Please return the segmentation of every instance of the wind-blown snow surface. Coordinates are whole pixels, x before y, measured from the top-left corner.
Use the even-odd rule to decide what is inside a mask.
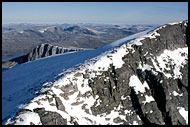
[[[112,63],[116,68],[120,68],[123,64],[122,57],[128,53],[127,50],[132,49],[131,45],[133,44],[142,45],[141,40],[145,37],[155,38],[153,37],[158,36],[154,28],[146,31],[133,35],[111,43],[95,50],[89,50],[78,52],[52,56],[23,64],[15,67],[2,73],[2,84],[3,82],[2,91],[2,119],[4,124],[12,123],[10,119],[21,108],[33,110],[35,108],[40,108],[44,107],[46,111],[53,111],[58,113],[69,121],[71,120],[70,116],[74,117],[78,122],[80,124],[117,124],[112,122],[114,118],[119,115],[118,109],[122,107],[120,106],[114,110],[109,114],[103,114],[95,116],[91,112],[90,108],[95,102],[100,97],[96,96],[95,99],[92,95],[87,98],[78,97],[79,94],[83,94],[93,90],[88,86],[88,82],[98,75],[102,72],[107,70]],[[78,91],[71,95],[66,99],[60,96],[63,91],[61,91],[61,87],[69,85],[71,82],[73,86],[77,86]],[[65,112],[57,109],[56,106],[52,106],[48,101],[47,98],[51,98],[53,94],[60,98],[65,107]],[[28,121],[41,124],[38,120],[35,121],[27,116],[31,114],[24,113],[26,114],[17,116],[17,118],[25,118],[23,122],[17,120],[15,124],[28,124]],[[84,79],[82,75],[76,77],[75,75],[78,73],[85,73],[88,72],[92,72],[89,79]],[[89,113],[84,112],[80,104],[76,106],[72,104],[76,102],[81,102],[86,105],[85,109],[89,109]],[[39,96],[35,94],[41,92],[49,91],[50,95],[43,94]],[[154,100],[149,97],[146,97],[146,101],[143,103],[149,102]],[[36,113],[31,116],[36,118],[34,119],[40,119]],[[125,120],[125,116],[120,115],[121,119]],[[130,115],[130,111],[126,111],[126,114]],[[130,42],[127,46],[122,44]],[[70,69],[76,66],[80,66],[78,68]],[[135,124],[138,122],[134,121],[130,124]],[[40,106],[36,101],[40,100]],[[106,121],[105,118],[110,118],[110,120]],[[151,30],[153,33],[147,35]],[[145,82],[144,84],[143,82],[144,87],[147,86]],[[53,100],[52,104],[55,104],[55,100]],[[87,118],[88,118],[94,121],[89,121]],[[137,38],[143,36],[143,38]],[[56,80],[53,84],[53,80]],[[135,87],[133,83],[131,85]],[[69,70],[62,72],[67,69]],[[69,122],[66,124],[70,124]],[[141,85],[143,84],[139,83]]]

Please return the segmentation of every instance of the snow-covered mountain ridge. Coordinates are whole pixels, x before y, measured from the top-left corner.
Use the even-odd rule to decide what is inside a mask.
[[[15,70],[9,70],[3,74],[3,119],[11,118],[8,114],[13,114],[15,107],[23,109],[16,115],[16,120],[8,119],[7,124],[126,124],[130,125],[139,124],[188,124],[188,99],[187,94],[188,80],[187,76],[188,60],[188,49],[186,41],[186,28],[187,26],[185,22],[175,24],[171,24],[136,34],[120,40],[111,43],[96,50],[84,51],[77,53],[66,54],[39,60],[38,59],[32,67],[36,67],[40,64],[45,65],[37,73],[45,75],[41,76],[31,76],[36,80],[29,83],[17,80],[23,76],[5,78],[5,75],[11,74],[21,69],[27,68],[27,64],[13,68]],[[16,105],[13,96],[15,92],[10,84],[22,84],[17,86],[17,92],[23,92],[23,85],[33,88],[35,84],[39,84],[41,79],[48,79],[52,82],[46,82],[41,89],[32,92],[42,93],[33,99],[28,103],[26,103],[26,97],[16,102]],[[53,82],[51,81],[54,77],[47,72],[55,73],[53,75],[59,75],[57,79]],[[60,62],[72,57],[72,59],[62,63]],[[15,95],[22,97],[24,93],[18,93],[21,95]],[[45,66],[50,63],[43,62],[52,62],[50,66]],[[61,72],[62,69],[66,69],[65,71]],[[71,68],[78,65],[76,68]]]

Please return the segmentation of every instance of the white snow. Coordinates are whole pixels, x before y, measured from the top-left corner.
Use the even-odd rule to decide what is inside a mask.
[[[121,100],[124,100],[128,97],[123,97],[125,96],[123,95],[121,96]]]
[[[142,84],[138,77],[134,75],[130,77],[130,79],[129,86],[134,88],[134,89],[137,94],[142,93],[146,92],[145,91],[145,88],[149,89],[149,87],[147,83],[145,82]]]
[[[10,117],[5,123],[5,125],[15,124],[14,123],[14,122]]]
[[[156,36],[160,36],[160,34],[155,31],[147,37],[151,38],[150,39],[156,38]]]
[[[178,110],[179,108],[179,112],[184,119],[185,119],[187,125],[188,123],[188,111],[186,111],[184,107],[177,107]]]
[[[150,89],[146,81],[145,80],[143,84],[144,88]]]
[[[175,25],[183,22],[180,22],[182,21],[178,22],[168,23],[170,25]]]
[[[171,93],[175,96],[183,96],[183,93],[180,94],[175,91],[174,91]]]
[[[39,91],[42,93],[46,93],[45,92],[51,89],[49,88],[43,88]]]
[[[112,59],[113,67],[114,65],[117,70],[117,68],[121,68],[124,63],[125,62],[121,59],[127,54],[126,49],[126,45],[122,45],[124,46],[120,46],[122,47],[118,49],[120,50],[116,50],[118,51],[114,54],[113,55]]]
[[[155,101],[153,97],[151,96],[145,95],[145,101],[143,101],[141,102],[145,105],[147,103],[151,103],[149,102]]]
[[[138,68],[137,66],[137,69],[141,69],[143,71],[148,70],[148,71],[152,70],[153,67],[147,64],[143,64],[143,67],[140,61]]]
[[[170,70],[169,64],[170,65],[174,66],[173,74],[175,75],[173,76],[175,79],[178,78],[182,79],[182,73],[180,71],[181,67],[182,67],[187,63],[188,55],[188,47],[184,47],[186,48],[180,48],[176,49],[173,51],[168,50],[164,50],[164,51],[161,55],[157,57],[157,60],[159,64],[160,69],[158,69],[158,71],[163,72],[165,70]],[[184,53],[184,56],[181,55]],[[165,66],[168,65],[168,67]]]
[[[148,53],[148,50],[144,55],[145,57]]]
[[[95,106],[96,107],[100,105],[101,100],[99,99],[98,98],[97,103]]]
[[[133,121],[133,125],[138,125],[138,122],[137,121]]]
[[[20,115],[16,117],[16,121],[15,125],[30,125],[31,122],[36,125],[42,125],[42,123],[41,123],[39,115],[36,113],[27,111],[26,113],[20,114]]]
[[[183,47],[185,48],[178,48],[172,51],[168,50],[164,50],[164,52],[160,55],[156,57],[156,59],[151,58],[151,60],[154,66],[155,70],[162,73],[168,78],[169,78],[173,77],[174,79],[179,78],[181,79],[182,77],[182,72],[181,74],[180,69],[187,63],[188,57],[188,47]],[[173,73],[169,73],[165,71],[170,71],[171,67],[169,66],[174,66]],[[140,62],[139,64],[139,68],[142,69],[143,69],[143,68]],[[152,70],[156,75],[158,73]],[[152,68],[151,66],[149,69],[149,71],[151,67]],[[158,61],[158,65],[157,63]]]
[[[126,110],[128,109],[124,110],[125,114],[129,115],[129,117],[132,113],[132,111],[130,110]]]
[[[142,119],[138,116],[140,115],[137,115],[138,120],[140,120]]]
[[[156,60],[151,59],[152,62],[156,70],[156,71],[161,72],[168,78],[172,77],[171,74],[163,72],[164,71],[161,71],[159,67],[155,61]],[[157,74],[156,72],[155,74]]]

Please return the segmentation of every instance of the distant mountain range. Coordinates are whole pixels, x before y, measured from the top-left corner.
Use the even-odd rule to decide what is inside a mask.
[[[34,48],[39,45],[44,43],[48,43],[53,45],[55,46],[59,46],[67,48],[90,48],[94,49],[102,46],[108,43],[119,39],[128,36],[148,29],[154,26],[155,25],[120,25],[122,26],[117,25],[95,24],[55,24],[51,25],[45,24],[46,25],[28,24],[11,24],[9,25],[3,25],[2,32],[2,55],[12,55],[25,54],[29,52]]]

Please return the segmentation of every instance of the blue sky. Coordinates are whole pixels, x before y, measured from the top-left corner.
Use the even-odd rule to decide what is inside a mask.
[[[120,24],[162,24],[166,23],[179,21],[188,19],[188,2],[2,2],[2,18],[3,24],[12,23],[37,23],[41,24],[42,23],[97,23]]]

